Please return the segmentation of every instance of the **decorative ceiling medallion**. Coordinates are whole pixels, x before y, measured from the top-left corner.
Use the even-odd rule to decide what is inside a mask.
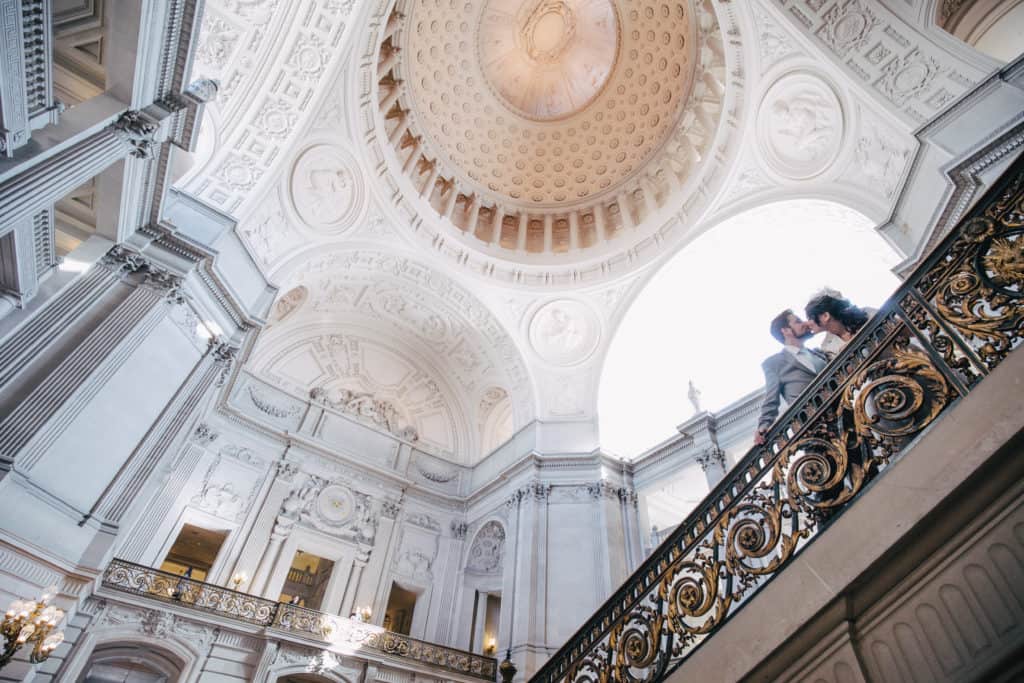
[[[531,119],[548,120],[561,118],[587,107],[601,91],[615,64],[619,47],[618,18],[611,0],[488,0],[481,17],[477,44],[484,76],[502,101],[514,112]]]
[[[357,164],[350,154],[337,145],[324,143],[311,146],[299,155],[292,169],[289,185],[291,206],[302,222],[314,230],[331,234],[341,232],[353,225],[363,209],[365,202],[365,190],[361,176],[357,171]]]
[[[786,178],[800,180],[819,175],[829,168],[840,151],[844,130],[843,112],[839,99],[831,87],[819,77],[808,73],[796,73],[783,76],[769,88],[760,106],[757,125],[762,154],[771,168]]]
[[[579,363],[587,359],[596,348],[600,337],[600,323],[596,315],[590,307],[581,301],[569,299],[560,299],[546,304],[535,313],[530,324],[529,337],[532,347],[541,358],[550,364],[565,366]]]
[[[335,483],[324,488],[318,497],[316,503],[316,509],[320,517],[327,523],[333,525],[340,525],[351,519],[354,513],[356,506],[355,500],[351,492],[346,488]]]

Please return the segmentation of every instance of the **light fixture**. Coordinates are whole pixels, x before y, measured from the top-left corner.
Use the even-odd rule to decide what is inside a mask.
[[[54,631],[55,627],[61,622],[64,616],[64,611],[48,603],[55,597],[58,589],[55,585],[46,589],[42,596],[35,600],[15,600],[7,610],[0,628],[6,641],[4,650],[0,655],[0,668],[6,665],[20,648],[29,643],[33,644],[33,649],[28,658],[33,663],[43,662],[64,640],[63,630]]]
[[[484,654],[491,656],[496,652],[497,644],[495,636],[488,636],[485,641]]]
[[[369,622],[372,616],[372,609],[368,606],[363,607],[357,607],[355,610],[356,619],[361,622],[365,623]]]
[[[238,591],[240,585],[248,581],[249,579],[248,575],[244,572],[238,572],[230,579],[234,587],[234,590]]]

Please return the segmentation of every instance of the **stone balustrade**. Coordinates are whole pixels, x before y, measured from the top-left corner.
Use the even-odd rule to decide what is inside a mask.
[[[294,605],[289,605],[125,561],[116,558],[109,564],[102,577],[102,588],[107,590],[171,604],[187,610],[262,628],[270,636],[309,641],[328,651],[349,654],[354,652],[371,659],[397,660],[414,667],[421,667],[443,678],[457,677],[492,681],[496,679],[498,662],[493,658],[423,641],[390,631],[375,625]]]

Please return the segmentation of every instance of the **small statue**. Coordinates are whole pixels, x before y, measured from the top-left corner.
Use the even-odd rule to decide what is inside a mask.
[[[702,412],[702,408],[700,402],[701,394],[700,390],[696,387],[691,378],[688,385],[688,398],[696,413]]]

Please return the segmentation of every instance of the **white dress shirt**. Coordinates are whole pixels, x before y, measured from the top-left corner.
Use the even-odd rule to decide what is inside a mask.
[[[807,349],[801,346],[785,345],[784,349],[793,355],[806,367],[813,372],[816,373],[820,370],[814,363],[813,356]]]

